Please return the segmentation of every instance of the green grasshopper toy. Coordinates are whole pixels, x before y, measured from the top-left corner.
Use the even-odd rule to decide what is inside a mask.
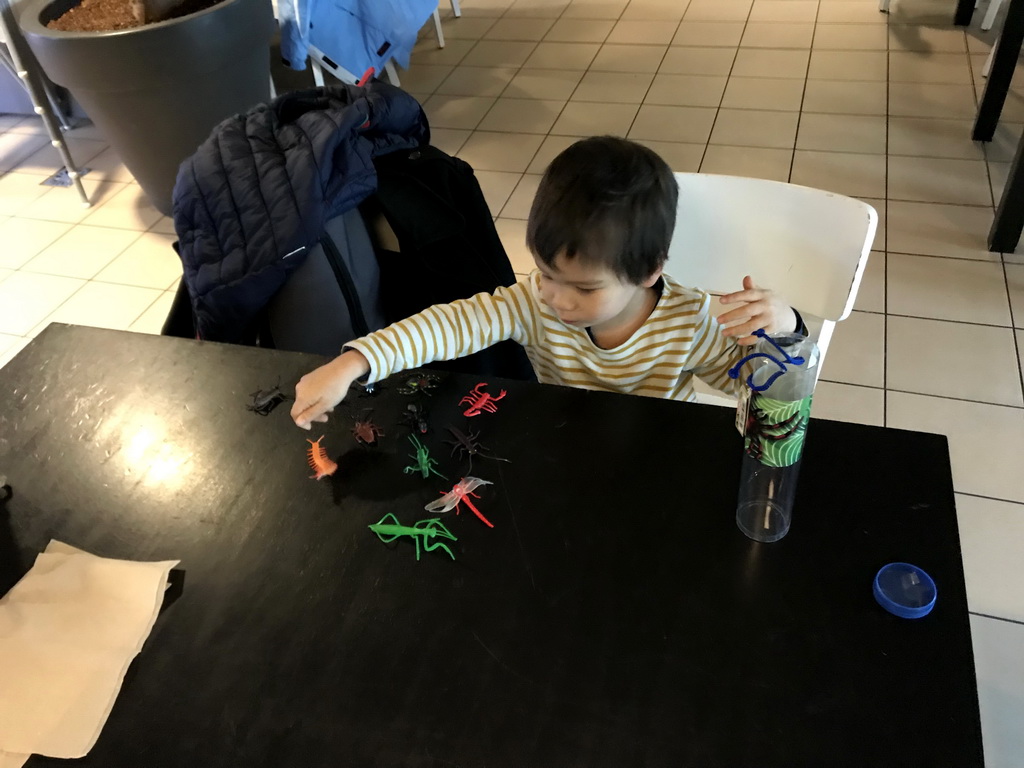
[[[402,526],[393,513],[387,513],[378,523],[367,526],[385,543],[389,543],[401,536],[410,536],[415,544],[417,562],[420,558],[421,543],[423,550],[429,552],[440,548],[454,560],[454,555],[445,543],[434,540],[436,536],[453,541],[458,541],[456,537],[443,525],[439,519],[425,519],[417,522],[412,526]]]
[[[437,461],[430,457],[427,447],[420,442],[416,436],[410,434],[409,439],[412,443],[416,452],[415,454],[408,456],[416,461],[414,464],[404,468],[403,473],[420,472],[423,478],[428,478],[431,473],[447,480],[447,478],[438,472],[435,468]]]

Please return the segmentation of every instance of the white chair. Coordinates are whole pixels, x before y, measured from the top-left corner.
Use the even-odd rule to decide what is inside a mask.
[[[830,192],[777,181],[709,174],[675,173],[680,191],[676,226],[664,271],[681,283],[721,295],[741,290],[743,277],[750,274],[757,284],[773,288],[800,312],[820,350],[819,375],[835,324],[851,314],[878,223],[878,213],[865,202]],[[698,402],[735,406],[736,401],[697,381]]]

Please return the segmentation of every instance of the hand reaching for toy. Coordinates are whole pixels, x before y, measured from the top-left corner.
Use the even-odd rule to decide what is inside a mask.
[[[743,305],[717,316],[719,323],[726,327],[723,332],[727,337],[737,337],[737,343],[741,345],[750,345],[757,342],[757,337],[752,335],[757,329],[763,329],[768,333],[788,332],[794,330],[797,322],[794,310],[771,290],[757,287],[749,275],[743,278],[743,291],[720,296],[720,302],[725,305],[738,303]]]
[[[354,381],[370,371],[369,363],[363,355],[351,349],[330,362],[304,375],[295,386],[295,400],[290,414],[298,427],[309,430],[313,422],[327,422],[329,413],[342,401]]]

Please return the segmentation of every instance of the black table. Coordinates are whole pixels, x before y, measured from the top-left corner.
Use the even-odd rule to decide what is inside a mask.
[[[444,520],[457,537],[454,562],[437,550],[417,561],[407,539],[387,547],[366,528],[390,511],[405,523],[429,517],[421,508],[451,484],[401,472],[411,451],[397,416],[409,401],[390,381],[376,398],[352,398],[322,431],[341,469],[327,481],[308,480],[305,434],[290,423],[286,405],[264,418],[245,410],[246,394],[279,381],[286,387],[320,361],[309,356],[65,326],[50,326],[0,373],[0,472],[9,476],[15,494],[0,517],[0,592],[6,591],[52,536],[107,557],[183,560],[183,594],[162,612],[92,753],[74,765],[125,768],[176,766],[489,766],[981,766],[983,762],[976,683],[947,447],[944,437],[816,420],[811,426],[793,529],[779,544],[747,541],[733,523],[741,443],[726,409],[491,379],[489,391],[508,390],[497,412],[471,420],[487,447],[512,463],[478,460],[473,473],[495,483],[481,490],[477,506],[496,526],[489,530],[467,511]],[[880,610],[871,596],[872,577],[881,565],[901,559],[928,569],[940,586],[937,607],[922,621],[900,620]],[[456,479],[466,466],[448,458],[438,427],[466,425],[457,402],[478,380],[451,374],[430,398],[432,431],[426,438],[444,473]],[[377,450],[359,447],[347,430],[368,408],[387,434]],[[65,764],[35,756],[29,768]]]
[[[972,136],[975,141],[991,141],[1009,90],[1024,38],[1024,0],[1009,0],[1004,26],[997,40],[992,65],[978,110]],[[989,250],[993,252],[1012,252],[1016,249],[1024,224],[1024,136],[1018,144],[988,238]]]

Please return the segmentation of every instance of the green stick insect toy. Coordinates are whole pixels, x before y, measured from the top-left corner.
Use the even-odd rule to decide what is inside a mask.
[[[410,435],[409,438],[416,452],[408,457],[415,459],[415,464],[405,467],[403,471],[406,474],[419,471],[423,478],[428,478],[431,473],[447,480],[447,478],[438,472],[435,468],[437,461],[430,457],[427,447],[420,442],[414,435]]]
[[[453,541],[458,539],[437,519],[426,519],[418,521],[412,526],[402,526],[394,514],[388,512],[378,523],[367,526],[385,543],[389,543],[401,536],[408,536],[412,538],[416,548],[416,558],[419,562],[421,551],[421,544],[423,550],[429,552],[440,548],[454,560],[454,555],[445,543],[434,540],[437,536]]]

